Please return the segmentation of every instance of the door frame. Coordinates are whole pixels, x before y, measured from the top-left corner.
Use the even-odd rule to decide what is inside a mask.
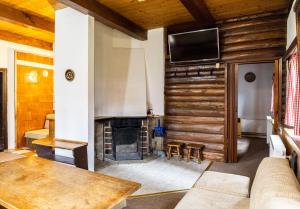
[[[8,138],[7,121],[7,69],[5,68],[0,68],[0,72],[3,73],[3,99],[3,104],[2,111],[3,113],[2,117],[3,123],[3,127],[0,127],[1,128],[3,128],[4,142],[4,148],[7,149],[8,149]]]
[[[225,97],[226,105],[226,120],[225,124],[227,124],[226,131],[226,143],[225,148],[227,152],[227,159],[224,160],[229,163],[234,163],[238,162],[237,151],[237,144],[238,140],[237,131],[238,109],[238,65],[243,64],[259,64],[263,62],[259,62],[257,63],[230,63],[226,64],[226,98]],[[279,91],[280,77],[280,73],[282,66],[282,59],[276,59],[268,63],[274,62],[274,96],[273,100],[274,108],[274,133],[277,133],[278,129],[279,119]]]

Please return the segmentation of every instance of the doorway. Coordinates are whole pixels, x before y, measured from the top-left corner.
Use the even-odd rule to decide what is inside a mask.
[[[228,153],[227,158],[227,162],[233,163],[238,162],[240,155],[248,151],[251,144],[251,138],[254,139],[263,138],[259,140],[266,147],[266,142],[264,141],[266,133],[266,117],[271,114],[271,104],[273,99],[274,108],[276,107],[275,100],[272,96],[272,92],[273,74],[279,70],[279,62],[277,59],[275,62],[250,64],[243,63],[237,64],[227,64],[227,72],[227,124],[227,149]],[[247,140],[241,141],[241,140],[247,138]]]
[[[7,70],[5,69],[0,69],[0,151],[3,151],[8,148],[7,129]]]
[[[274,69],[274,63],[259,63],[257,64],[244,64],[238,65],[238,87],[237,96],[238,123],[238,127],[237,154],[238,159],[248,151],[250,146],[257,143],[261,142],[265,142],[267,129],[266,125],[267,121],[266,118],[271,114],[272,98],[272,89]]]

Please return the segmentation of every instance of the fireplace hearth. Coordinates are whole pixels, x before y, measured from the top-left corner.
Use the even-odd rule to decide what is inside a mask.
[[[103,160],[112,160],[116,161],[129,160],[142,160],[144,156],[150,154],[150,146],[148,132],[148,118],[138,117],[139,118],[134,118],[103,118],[96,120],[95,127],[95,155],[96,159]]]
[[[143,145],[142,134],[141,129],[142,131],[142,120],[140,119],[115,119],[111,121],[112,133],[113,158],[118,161],[123,160],[141,160],[143,156],[142,149],[141,149]]]

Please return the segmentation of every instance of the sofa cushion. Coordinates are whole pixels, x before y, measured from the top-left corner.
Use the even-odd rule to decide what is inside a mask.
[[[194,188],[189,191],[177,205],[174,209],[249,209],[249,198],[245,198],[240,196],[226,194],[207,190],[203,189],[198,189]]]
[[[250,208],[253,209],[271,208],[270,205],[277,198],[278,201],[281,200],[281,203],[286,204],[282,202],[284,201],[287,203],[300,203],[300,189],[299,184],[294,174],[289,166],[288,160],[279,158],[269,158],[264,159],[259,166],[251,189],[250,202]],[[287,206],[283,208],[288,208]]]
[[[250,178],[248,177],[238,175],[223,173],[211,171],[206,171],[201,177],[195,185],[194,188],[200,188],[212,191],[225,193],[227,194],[238,195],[244,197],[249,197]]]
[[[37,130],[34,130],[25,132],[25,138],[37,139],[48,138],[49,134],[49,129],[41,129]]]

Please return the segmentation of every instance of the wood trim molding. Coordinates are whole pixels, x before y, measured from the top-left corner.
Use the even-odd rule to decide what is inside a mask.
[[[204,26],[211,26],[215,24],[215,21],[204,0],[180,0],[181,2],[189,12],[194,18],[197,22]]]
[[[54,22],[45,19],[33,14],[30,14],[27,12],[20,10],[1,4],[0,5],[0,20],[19,25],[32,28],[49,32],[54,33]]]
[[[227,160],[229,163],[233,163],[237,162],[237,107],[238,109],[237,99],[238,91],[237,93],[238,72],[238,65],[236,64],[227,64],[227,117]]]
[[[3,114],[1,119],[3,122],[3,127],[0,127],[1,128],[3,128],[4,144],[4,148],[7,149],[8,149],[8,140],[7,123],[7,69],[5,68],[0,68],[0,72],[4,73],[3,74],[3,106],[2,110]]]
[[[277,133],[279,125],[279,91],[279,82],[280,64],[280,60],[275,60],[274,79],[273,84],[274,82],[274,96],[273,100],[274,114],[274,120],[273,129],[274,133]]]
[[[121,15],[109,8],[99,2],[95,0],[60,0],[58,1],[62,3],[65,5],[81,12],[85,14],[88,14],[92,16],[97,20],[108,26],[121,31],[139,40],[147,40],[147,30],[136,24],[130,20]]]
[[[290,57],[292,53],[295,48],[296,46],[297,48],[297,37],[294,38],[294,39],[287,50],[286,51],[283,57],[283,61],[286,61]]]

